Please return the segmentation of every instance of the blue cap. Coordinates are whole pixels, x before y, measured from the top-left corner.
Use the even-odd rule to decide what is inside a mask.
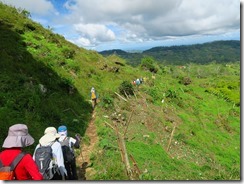
[[[67,131],[67,127],[63,125],[58,127],[58,132],[62,132]]]

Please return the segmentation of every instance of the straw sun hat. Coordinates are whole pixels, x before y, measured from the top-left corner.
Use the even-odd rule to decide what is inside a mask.
[[[60,136],[57,132],[56,128],[54,127],[49,127],[45,129],[44,134],[41,138],[40,137],[39,143],[44,146],[47,145],[48,145],[52,142],[56,140],[56,139],[60,137]]]
[[[33,138],[28,132],[28,127],[24,124],[16,124],[9,127],[8,134],[8,135],[4,141],[3,146],[1,147],[5,148],[20,147],[26,147],[32,145],[34,143],[34,139]]]

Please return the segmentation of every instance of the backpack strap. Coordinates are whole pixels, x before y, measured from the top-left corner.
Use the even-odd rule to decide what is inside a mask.
[[[17,155],[10,165],[10,169],[13,170],[14,170],[14,169],[20,161],[25,155],[25,154],[26,153],[22,152],[18,155]]]
[[[0,168],[4,166],[0,157]]]
[[[62,141],[58,141],[61,143],[61,146],[65,145],[66,142],[68,145],[65,146],[69,146],[69,144],[70,137],[66,136]]]

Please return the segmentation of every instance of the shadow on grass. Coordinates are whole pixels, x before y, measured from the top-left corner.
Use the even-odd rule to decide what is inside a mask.
[[[52,68],[53,66],[46,65],[44,61],[46,58],[35,55],[33,56],[27,49],[27,43],[25,43],[21,36],[21,32],[15,30],[12,24],[5,22],[1,19],[0,26],[0,99],[0,120],[1,128],[0,141],[2,144],[8,133],[8,128],[14,124],[19,123],[23,123],[27,125],[30,133],[35,140],[35,144],[25,149],[33,154],[33,151],[44,131],[47,127],[52,126],[57,128],[61,125],[66,125],[68,128],[69,136],[73,136],[76,132],[83,136],[87,127],[87,125],[91,118],[92,110],[91,106],[77,90],[67,78],[60,77]],[[35,30],[31,30],[35,34]]]

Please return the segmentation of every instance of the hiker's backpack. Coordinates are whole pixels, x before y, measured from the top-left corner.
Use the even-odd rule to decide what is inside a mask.
[[[58,165],[54,164],[52,150],[51,146],[41,146],[40,144],[40,147],[36,149],[35,156],[35,161],[38,167],[39,171],[43,176],[44,181],[45,180],[49,180],[52,179],[54,175],[57,171],[57,166]]]
[[[69,145],[70,137],[65,137],[65,138],[63,141],[59,141],[62,147],[63,156],[64,158],[64,162],[69,164],[72,163],[73,159],[74,161],[75,156],[73,152],[73,151]]]
[[[15,179],[14,174],[14,170],[15,168],[23,157],[25,156],[25,153],[21,152],[19,155],[18,154],[9,166],[2,165],[4,164],[2,162],[0,158],[0,180],[13,180]]]
[[[96,99],[96,95],[95,91],[92,91],[91,94],[91,99]]]

